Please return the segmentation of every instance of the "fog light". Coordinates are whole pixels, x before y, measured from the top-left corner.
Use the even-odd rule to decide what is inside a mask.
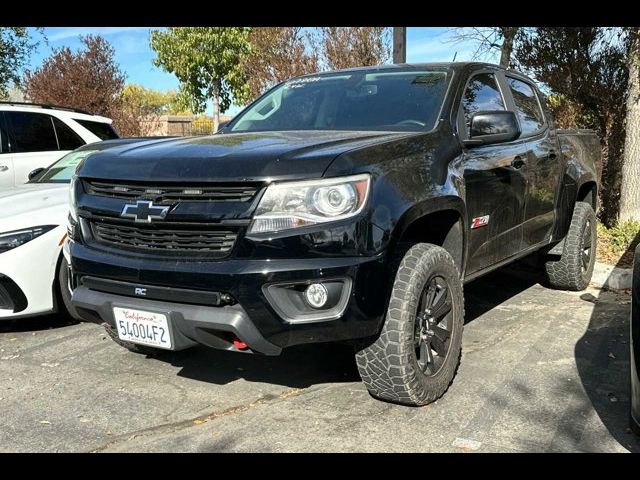
[[[305,291],[305,297],[310,306],[317,309],[323,307],[327,303],[328,297],[328,293],[327,289],[324,285],[320,284],[310,284]]]

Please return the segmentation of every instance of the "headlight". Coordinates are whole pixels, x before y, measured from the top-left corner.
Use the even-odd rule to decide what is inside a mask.
[[[26,229],[3,233],[0,233],[0,254],[18,247],[38,237],[56,227],[56,225],[45,225]]]
[[[78,178],[75,174],[71,178],[68,191],[69,197],[69,212],[72,220],[76,222],[78,221],[77,217],[75,193],[77,178]]]
[[[361,212],[366,202],[369,193],[370,179],[369,173],[354,176],[298,182],[285,182],[273,184],[268,187],[257,208],[249,233],[273,232],[322,223],[340,220],[354,216]]]

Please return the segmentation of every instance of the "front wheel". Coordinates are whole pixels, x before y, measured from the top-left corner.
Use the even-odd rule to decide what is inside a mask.
[[[460,362],[464,312],[463,288],[458,270],[451,255],[441,247],[424,243],[412,246],[403,257],[395,277],[385,321],[380,335],[374,342],[358,351],[356,357],[358,368],[362,379],[369,392],[375,397],[396,403],[416,406],[428,404],[442,396],[452,382]]]

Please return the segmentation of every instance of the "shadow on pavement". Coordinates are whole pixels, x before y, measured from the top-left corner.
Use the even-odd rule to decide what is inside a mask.
[[[514,266],[503,267],[465,285],[464,289],[465,301],[465,324],[467,324],[501,304],[537,284],[544,284],[544,277],[541,273],[521,262],[517,262]]]
[[[40,331],[65,327],[78,324],[79,322],[64,314],[51,314],[34,317],[19,319],[6,320],[0,319],[0,333],[13,332],[17,332]]]
[[[213,350],[205,347],[198,347],[180,352],[169,352],[161,354],[157,358],[180,368],[179,376],[210,383],[222,385],[241,379],[252,382],[260,382],[277,384],[293,388],[305,388],[322,383],[361,382],[355,362],[353,346],[327,343],[295,346],[284,350],[280,356],[274,357]],[[502,269],[484,277],[481,281],[471,283],[465,286],[465,295],[466,323],[471,321],[498,305],[529,288],[540,280],[539,275],[512,276]]]
[[[577,369],[583,386],[599,418],[616,441],[633,452],[640,452],[640,439],[631,433],[629,426],[630,396],[629,344],[630,298],[627,293],[600,291],[597,297],[587,293],[581,295],[581,299],[594,305],[588,328],[575,346],[575,356]],[[624,314],[620,316],[620,308],[614,305],[619,302],[627,303]]]
[[[213,384],[224,385],[239,379],[251,382],[277,384],[292,388],[305,388],[322,383],[360,382],[354,359],[353,347],[342,344],[313,344],[292,347],[284,350],[280,356],[267,356],[215,350],[204,347],[197,347],[181,352],[168,352],[157,357],[160,361],[167,361],[180,368],[179,376]]]

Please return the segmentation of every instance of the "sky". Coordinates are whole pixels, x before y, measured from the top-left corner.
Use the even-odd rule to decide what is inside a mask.
[[[82,45],[78,36],[91,34],[100,35],[110,42],[115,50],[115,59],[127,76],[127,82],[140,84],[146,87],[161,90],[173,89],[177,90],[179,83],[175,76],[153,66],[152,62],[155,56],[149,45],[149,27],[54,27],[43,29],[48,42],[41,42],[36,52],[32,55],[28,69],[35,69],[51,54],[53,49],[68,46],[74,51]],[[471,60],[475,51],[473,45],[467,42],[451,43],[452,31],[446,27],[408,27],[407,32],[407,62],[426,62],[451,61],[456,53],[456,61]],[[233,115],[239,111],[239,107],[233,106],[227,113]],[[43,39],[40,35],[35,33],[36,38]],[[487,60],[496,62],[496,58]]]

